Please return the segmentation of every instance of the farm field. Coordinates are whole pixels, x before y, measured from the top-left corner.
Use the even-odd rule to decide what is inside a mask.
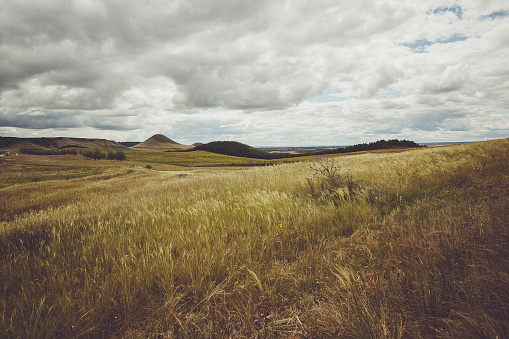
[[[505,338],[509,331],[509,138],[484,142],[432,148],[372,152],[268,161],[224,156],[205,152],[172,153],[126,150],[127,161],[90,160],[78,155],[23,155],[0,158],[0,337],[11,338],[149,338],[320,338]]]

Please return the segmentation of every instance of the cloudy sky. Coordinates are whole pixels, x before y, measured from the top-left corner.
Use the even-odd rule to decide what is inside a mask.
[[[509,2],[505,0],[433,0],[411,1],[381,0],[253,0],[146,0],[1,0],[0,5],[0,136],[35,137],[62,136],[104,138],[120,141],[141,141],[159,132],[183,144],[220,140],[234,140],[257,146],[345,145],[394,138],[423,142],[440,141],[470,141],[509,137]]]

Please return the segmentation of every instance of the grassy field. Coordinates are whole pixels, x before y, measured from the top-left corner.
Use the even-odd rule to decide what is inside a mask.
[[[259,159],[252,159],[230,156],[202,151],[180,152],[148,151],[140,151],[131,149],[126,151],[127,159],[132,161],[147,162],[159,164],[167,164],[180,166],[193,167],[205,166],[209,167],[226,166],[258,166],[266,164],[273,164],[279,162]],[[289,162],[293,160],[285,160]]]
[[[175,165],[186,165],[206,163],[203,153],[169,161],[176,153],[126,153],[128,162],[88,161],[72,156],[48,156],[45,165],[30,157],[5,159],[0,165],[3,183],[0,189],[0,338],[95,338],[100,337],[153,338],[324,338],[507,338],[509,332],[509,139],[444,147],[416,149],[403,152],[376,152],[328,157],[317,162],[299,162],[257,167],[183,168]],[[350,173],[350,189],[340,180],[336,187],[309,166],[320,169],[320,165]],[[160,165],[161,172],[144,168],[145,163]]]

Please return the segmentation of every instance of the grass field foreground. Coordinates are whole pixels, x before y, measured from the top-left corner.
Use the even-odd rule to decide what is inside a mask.
[[[59,337],[248,337],[434,338],[505,337],[509,331],[509,229],[509,139],[446,147],[421,149],[397,153],[383,152],[340,156],[331,158],[351,174],[356,187],[354,196],[339,202],[313,196],[307,179],[314,175],[309,163],[302,162],[237,170],[174,172],[157,172],[138,167],[111,168],[97,173],[85,168],[84,173],[40,182],[23,182],[0,189],[4,217],[0,223],[0,329],[2,337],[44,338]]]

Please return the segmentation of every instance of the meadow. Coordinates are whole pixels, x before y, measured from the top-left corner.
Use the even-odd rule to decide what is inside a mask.
[[[130,150],[126,152],[126,154],[129,160],[133,161],[160,164],[168,164],[176,166],[191,167],[215,167],[238,166],[259,166],[286,163],[295,162],[300,160],[291,158],[287,159],[269,160],[240,157],[220,154],[203,151],[176,152],[154,151],[148,151]]]
[[[264,166],[242,166],[254,159],[235,158],[223,168],[216,155],[164,153],[126,152],[126,162],[84,160],[79,155],[45,156],[47,164],[22,162],[14,157],[1,160],[0,213],[0,338],[281,338],[507,338],[509,332],[509,138],[476,143],[392,152],[388,151],[305,158],[289,163],[264,161]],[[332,180],[326,169],[340,170],[338,180]],[[156,164],[151,170],[145,167],[146,163]],[[178,158],[178,163],[168,161],[169,157]]]

